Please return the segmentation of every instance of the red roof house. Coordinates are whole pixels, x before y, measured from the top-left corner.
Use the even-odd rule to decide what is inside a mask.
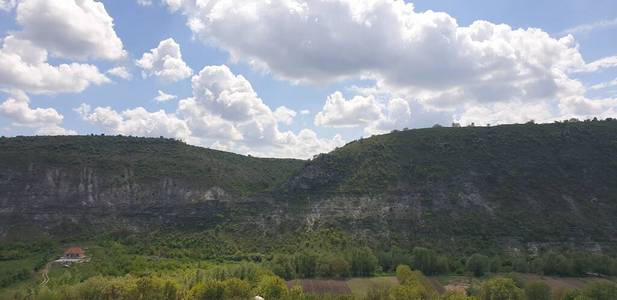
[[[64,253],[64,258],[77,259],[86,257],[85,256],[85,251],[80,247],[71,247],[67,249],[66,249]]]

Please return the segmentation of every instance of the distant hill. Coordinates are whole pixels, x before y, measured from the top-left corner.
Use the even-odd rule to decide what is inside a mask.
[[[198,230],[210,228],[232,228],[235,236],[277,238],[293,232],[335,229],[367,243],[407,245],[428,244],[455,251],[468,248],[497,247],[511,251],[546,245],[614,250],[617,237],[617,120],[570,123],[510,125],[491,127],[443,128],[406,130],[359,140],[309,161],[254,158],[190,146],[168,139],[98,136],[1,138],[0,146],[0,235],[5,238],[15,237],[16,233],[41,231],[57,235],[93,233],[109,227],[140,231],[163,228],[167,230]]]

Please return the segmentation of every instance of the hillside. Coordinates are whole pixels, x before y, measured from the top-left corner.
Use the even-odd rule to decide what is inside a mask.
[[[77,137],[28,137],[0,139],[0,233],[7,238],[24,231],[40,231],[65,236],[87,233],[94,228],[126,229],[139,232],[162,229],[196,231],[215,228],[226,231],[239,240],[261,238],[281,241],[300,232],[317,232],[333,229],[369,245],[426,245],[451,250],[503,248],[511,252],[550,245],[592,249],[614,249],[617,238],[617,152],[617,121],[597,121],[571,123],[510,125],[493,127],[437,128],[399,131],[356,141],[309,161],[254,158],[190,146],[168,139],[93,136]]]
[[[222,209],[220,203],[235,201],[271,190],[303,166],[305,162],[291,159],[267,159],[250,157],[192,146],[171,139],[112,136],[62,136],[58,137],[21,137],[0,139],[0,234],[7,234],[9,230],[19,233],[28,228],[35,232],[43,226],[45,232],[55,232],[62,235],[77,233],[90,230],[94,224],[106,227],[137,228],[163,224],[182,225],[183,221],[175,222],[175,218],[191,219],[194,213],[204,218],[203,222],[212,222],[212,216]]]
[[[301,173],[287,182],[281,192],[309,209],[303,210],[317,223],[324,222],[388,240],[432,240],[449,249],[455,249],[467,243],[524,248],[519,242],[557,243],[577,247],[597,247],[597,243],[612,245],[617,241],[617,127],[616,121],[511,125],[492,127],[440,128],[400,131],[353,142],[331,153],[322,155],[307,164]]]

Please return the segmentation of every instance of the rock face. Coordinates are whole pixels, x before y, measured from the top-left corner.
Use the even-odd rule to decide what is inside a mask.
[[[111,228],[139,231],[164,228],[175,230],[201,230],[216,226],[241,225],[247,235],[299,230],[306,231],[334,228],[364,239],[385,242],[409,243],[424,241],[453,249],[468,242],[480,245],[497,244],[519,249],[523,245],[557,244],[573,246],[614,247],[617,238],[617,121],[538,125],[515,125],[486,128],[439,128],[403,131],[357,141],[309,161],[254,158],[189,146],[172,140],[117,137],[25,137],[0,139],[0,237],[7,239],[34,233],[63,235],[99,233]]]
[[[205,228],[218,224],[229,207],[241,208],[250,196],[268,191],[302,167],[304,162],[296,160],[259,159],[189,146],[172,140],[98,136],[94,137],[37,137],[0,139],[0,236],[7,237],[27,231],[67,235],[112,229],[146,230],[163,226]],[[252,197],[251,204],[257,205],[262,201]]]

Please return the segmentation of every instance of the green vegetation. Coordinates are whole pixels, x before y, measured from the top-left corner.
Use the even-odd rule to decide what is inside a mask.
[[[613,241],[617,220],[617,121],[611,120],[539,125],[534,124],[463,128],[438,128],[399,131],[354,142],[309,161],[256,158],[194,147],[175,140],[110,136],[0,138],[0,234],[0,298],[35,299],[244,299],[260,294],[268,299],[462,299],[616,299],[612,276],[617,276],[617,249]],[[285,281],[297,279],[323,279],[347,280],[353,295],[321,295],[305,293],[299,286],[288,288]],[[92,260],[66,268],[55,265],[49,272],[50,283],[40,287],[41,270],[68,245],[83,244]],[[590,282],[559,291],[547,282],[520,279],[531,275],[586,278]],[[464,289],[449,291],[435,283],[440,277],[470,278]]]
[[[128,182],[139,182],[158,181],[163,178],[172,178],[187,184],[197,184],[207,187],[218,187],[237,196],[246,196],[269,190],[281,183],[299,170],[304,164],[302,160],[258,158],[192,146],[173,139],[159,138],[146,138],[119,136],[59,136],[53,137],[40,136],[32,137],[0,138],[0,165],[6,169],[27,169],[32,166],[40,170],[47,168],[63,168],[69,173],[71,169],[80,173],[84,167],[99,172],[99,176],[111,176],[118,185]]]

